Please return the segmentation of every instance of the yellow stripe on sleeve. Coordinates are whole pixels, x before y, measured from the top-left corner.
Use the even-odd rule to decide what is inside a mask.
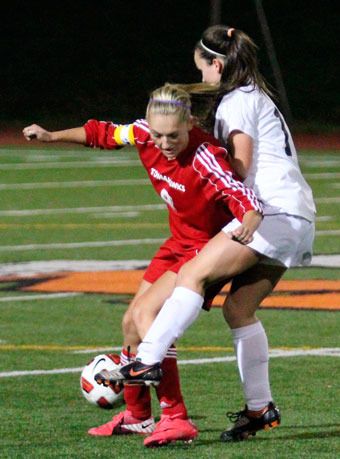
[[[133,129],[133,124],[128,124],[130,125],[120,125],[116,127],[114,133],[113,138],[117,145],[135,145],[135,141]]]

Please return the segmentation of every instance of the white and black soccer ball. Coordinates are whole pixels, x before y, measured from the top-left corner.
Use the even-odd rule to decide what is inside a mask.
[[[105,387],[104,385],[99,385],[93,377],[102,370],[105,369],[109,371],[114,370],[120,367],[120,357],[115,354],[100,354],[92,359],[84,368],[81,373],[80,382],[81,391],[86,400],[87,400],[92,404],[105,409],[110,409],[123,403],[123,384]]]

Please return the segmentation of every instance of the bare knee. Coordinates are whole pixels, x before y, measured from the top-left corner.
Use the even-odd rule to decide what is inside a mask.
[[[139,333],[134,321],[133,317],[134,305],[134,300],[125,313],[122,320],[122,329],[124,340],[124,347],[130,346],[132,352],[136,352],[136,349],[139,344],[141,340]]]
[[[176,282],[176,286],[183,286],[191,289],[197,292],[202,293],[206,285],[207,278],[202,271],[198,271],[195,269],[193,269],[193,264],[191,260],[183,265],[180,269],[178,273]]]
[[[148,330],[152,324],[158,313],[161,305],[155,309],[152,304],[152,307],[147,307],[150,306],[144,302],[146,301],[142,298],[137,298],[135,301],[134,306],[132,310],[132,317],[134,325],[138,331],[140,338],[143,339]]]
[[[125,313],[122,320],[122,330],[124,337],[127,333],[128,335],[135,327],[133,319],[132,311],[129,308]]]

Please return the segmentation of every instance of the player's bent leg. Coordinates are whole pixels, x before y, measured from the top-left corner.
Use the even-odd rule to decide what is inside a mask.
[[[229,236],[222,232],[220,232],[205,245],[198,255],[182,266],[178,274],[176,282],[176,286],[180,286],[185,287],[204,296],[204,290],[208,285],[227,278],[231,278],[249,268],[257,263],[259,258],[255,251],[246,246],[231,240]]]
[[[261,263],[258,263],[233,278],[230,291],[223,306],[223,314],[225,319],[231,328],[238,328],[249,325],[256,322],[256,311],[261,303],[272,291],[286,270],[286,268],[281,266],[266,265]]]
[[[268,370],[269,354],[268,343],[265,331],[260,321],[258,321],[255,315],[256,310],[262,301],[273,289],[285,271],[284,267],[259,264],[234,278],[230,291],[223,308],[225,318],[231,327],[238,366],[246,402],[246,409],[236,413],[228,413],[229,419],[234,422],[234,426],[220,435],[223,442],[243,440],[254,434],[259,430],[267,430],[280,425],[280,413],[272,402]]]
[[[163,446],[170,443],[178,441],[190,442],[196,438],[198,434],[198,429],[190,419],[183,419],[178,415],[169,416],[167,415],[162,415],[160,421],[157,423],[153,433],[144,440],[144,446],[151,447]]]
[[[138,289],[138,290],[125,313],[122,320],[122,329],[124,340],[124,345],[123,343],[125,349],[130,349],[131,352],[135,354],[138,346],[141,340],[139,333],[134,321],[134,313],[138,299],[141,296],[153,285],[149,282],[143,279]]]
[[[272,401],[266,407],[258,411],[250,411],[246,406],[244,410],[234,413],[228,412],[227,416],[230,421],[234,423],[232,427],[221,434],[220,438],[222,442],[232,442],[245,440],[252,436],[255,436],[258,431],[263,430],[267,431],[279,426],[281,422],[281,416],[279,410]]]
[[[139,336],[143,339],[163,305],[166,300],[171,294],[174,288],[177,276],[175,272],[167,271],[151,285],[149,289],[135,299],[132,315],[135,326],[138,331]]]

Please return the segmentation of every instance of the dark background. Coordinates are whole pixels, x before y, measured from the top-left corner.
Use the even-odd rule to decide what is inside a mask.
[[[190,82],[199,80],[200,76],[193,64],[192,51],[203,30],[210,25],[210,0],[96,0],[76,0],[47,2],[39,1],[21,2],[14,0],[1,10],[0,53],[1,60],[0,81],[0,121],[3,126],[29,122],[45,123],[46,127],[67,127],[80,124],[92,117],[122,122],[131,121],[143,115],[149,92],[165,82]],[[339,65],[337,0],[262,0],[282,74],[295,127],[306,130],[333,129],[338,125],[340,112],[338,76]],[[276,85],[253,0],[222,0],[221,23],[242,29],[252,37],[258,45],[262,72],[270,83]]]

